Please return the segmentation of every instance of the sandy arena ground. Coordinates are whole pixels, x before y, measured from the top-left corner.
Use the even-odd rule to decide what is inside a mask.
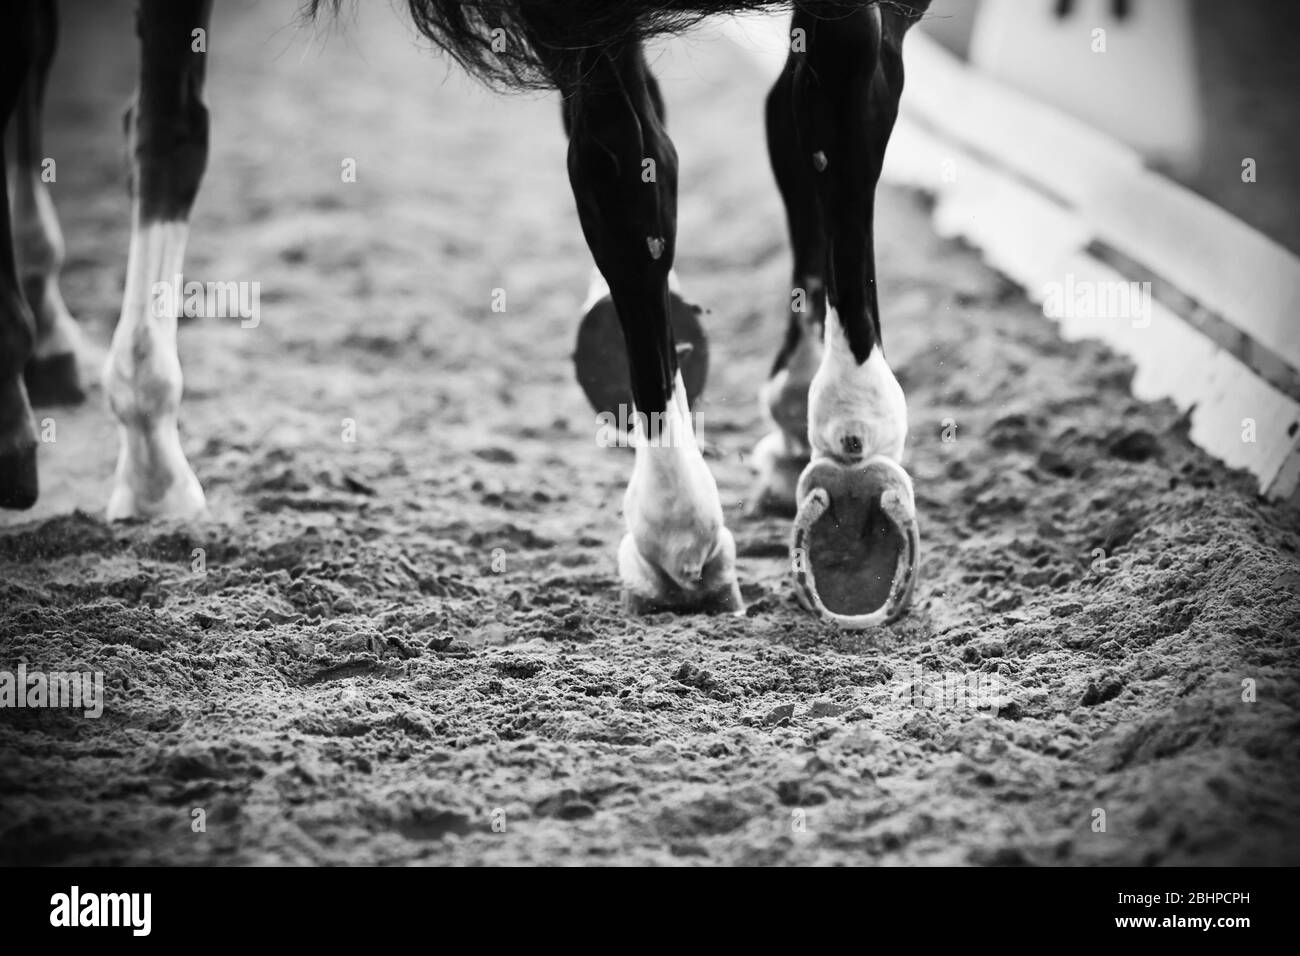
[[[213,152],[195,218],[187,279],[261,282],[261,325],[200,318],[182,328],[185,447],[210,496],[211,522],[107,526],[102,519],[116,436],[98,388],[84,408],[40,410],[57,425],[57,441],[42,448],[44,498],[34,513],[5,515],[0,533],[0,669],[103,670],[108,704],[98,721],[56,710],[0,710],[0,861],[8,863],[1045,863],[1300,863],[1299,520],[1189,443],[1177,412],[1129,397],[1130,367],[1097,345],[1073,345],[972,252],[935,238],[920,197],[882,189],[877,226],[886,347],[910,400],[909,468],[916,482],[925,556],[914,612],[896,628],[864,635],[835,633],[797,607],[786,574],[787,519],[743,517],[750,449],[764,431],[755,397],[780,338],[788,267],[784,220],[763,149],[761,102],[769,80],[712,29],[666,47],[657,59],[682,164],[679,271],[687,293],[707,307],[714,366],[700,417],[738,549],[747,618],[622,616],[613,561],[631,452],[602,447],[569,362],[590,264],[568,190],[557,102],[545,96],[493,97],[427,54],[385,3],[327,39],[293,27],[293,2],[221,4],[210,43]],[[59,162],[55,196],[69,244],[64,293],[101,356],[121,292],[129,231],[118,117],[134,80],[130,15],[117,0],[69,27],[54,78],[46,151]],[[978,680],[1001,699],[959,697]],[[340,182],[343,159],[356,159],[357,182]],[[507,312],[491,311],[493,289],[506,290]]]

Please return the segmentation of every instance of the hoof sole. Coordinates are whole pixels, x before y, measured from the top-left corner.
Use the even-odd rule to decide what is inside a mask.
[[[633,402],[625,341],[612,298],[606,295],[594,303],[582,318],[573,359],[578,382],[597,413],[609,413],[618,421],[630,425]],[[679,353],[679,368],[686,388],[688,404],[693,408],[706,385],[709,360],[708,342],[699,319],[700,307],[689,304],[676,291],[669,291],[670,318]],[[620,416],[620,405],[625,413]]]
[[[801,602],[826,620],[848,630],[884,625],[900,618],[909,607],[919,564],[919,539],[912,488],[906,472],[890,459],[877,456],[862,464],[846,468],[825,459],[811,463],[800,478],[798,490],[799,509],[795,520],[791,548],[796,589]]]

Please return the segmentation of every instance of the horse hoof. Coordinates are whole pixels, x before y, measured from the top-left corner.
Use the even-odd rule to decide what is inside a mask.
[[[87,396],[81,384],[76,355],[72,353],[62,353],[41,358],[31,357],[24,366],[24,379],[30,402],[34,406],[73,405],[82,403]]]
[[[609,413],[626,428],[631,429],[633,401],[625,340],[612,299],[607,291],[596,297],[585,312],[580,324],[574,358],[577,380],[597,413]],[[693,408],[705,388],[709,357],[708,342],[699,319],[701,308],[688,303],[674,290],[669,290],[670,318],[677,347],[679,368],[686,388],[688,405]]]
[[[622,594],[624,610],[630,615],[637,616],[666,612],[677,613],[731,614],[735,616],[744,616],[745,608],[737,582],[733,581],[729,585],[701,593],[688,593],[681,589],[671,590],[654,596],[639,593],[625,587]]]
[[[864,463],[849,468],[823,458],[809,464],[800,478],[797,491],[799,505],[794,525],[791,549],[793,573],[798,597],[803,605],[841,628],[853,630],[888,624],[907,613],[919,565],[919,538],[913,489],[908,474],[891,459],[875,455]]]
[[[186,464],[183,471],[174,477],[161,493],[143,494],[132,482],[116,479],[106,510],[107,521],[164,519],[187,520],[199,519],[206,515],[206,498],[197,477]],[[147,483],[139,487],[151,487]]]
[[[13,452],[0,454],[0,508],[18,510],[30,509],[38,499],[37,450],[35,444]]]
[[[745,505],[745,516],[753,517],[769,514],[791,517],[796,513],[798,480],[809,461],[809,450],[792,447],[787,434],[779,428],[764,436],[755,447],[750,460],[757,475]]]
[[[723,528],[715,554],[699,570],[698,578],[685,583],[675,579],[642,556],[630,534],[624,537],[619,550],[619,572],[623,582],[622,601],[625,611],[633,616],[664,612],[683,613],[728,613],[743,617],[745,610],[735,571],[735,544],[730,532]]]

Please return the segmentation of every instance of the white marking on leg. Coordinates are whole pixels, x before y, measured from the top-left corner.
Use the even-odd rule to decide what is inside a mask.
[[[661,596],[661,585],[655,572],[662,573],[686,593],[702,597],[717,590],[734,587],[734,541],[725,526],[717,485],[699,449],[685,396],[685,388],[680,372],[665,412],[646,421],[638,415],[633,437],[636,459],[624,500],[624,512],[628,533],[620,546],[619,566],[624,585],[647,598]]]
[[[801,454],[807,458],[807,417],[809,385],[824,359],[821,329],[810,322],[804,322],[800,339],[782,367],[760,389],[759,399],[762,413],[784,434],[791,454]]]
[[[746,509],[749,515],[759,514],[771,504],[794,505],[797,480],[811,455],[807,440],[808,404],[808,385],[817,367],[821,349],[820,340],[807,330],[785,366],[774,374],[759,391],[760,412],[772,426],[751,451],[750,463],[756,475]]]
[[[791,316],[800,323],[800,334],[794,348],[785,358],[784,363],[759,390],[760,413],[773,426],[753,449],[750,462],[757,475],[745,510],[751,515],[760,513],[770,505],[794,506],[797,480],[810,458],[808,439],[808,403],[809,385],[823,358],[822,328],[810,310],[813,298],[819,294],[823,284],[818,278],[809,276],[795,292],[801,295],[803,303]]]
[[[907,415],[905,397],[879,346],[874,347],[866,361],[859,365],[851,350],[841,322],[834,308],[827,311],[822,362],[810,385],[808,429],[813,458],[830,457],[844,463],[863,461],[874,455],[881,455],[896,462],[901,460],[907,433]]]
[[[75,353],[81,344],[80,329],[72,318],[62,298],[58,283],[58,276],[65,257],[65,246],[55,210],[46,184],[42,181],[40,167],[19,164],[14,179],[12,210],[12,224],[17,275],[32,308],[37,325],[33,356],[39,358]]]
[[[140,516],[191,517],[204,511],[204,494],[182,451],[177,424],[183,380],[177,350],[177,311],[182,300],[181,289],[175,287],[181,275],[189,226],[181,221],[141,224],[136,220],[133,225],[123,306],[104,368],[104,384],[110,406],[119,422],[120,452],[108,510],[109,520]],[[164,283],[175,295],[157,295],[159,283]]]

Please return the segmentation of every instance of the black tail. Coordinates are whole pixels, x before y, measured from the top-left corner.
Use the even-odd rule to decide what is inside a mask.
[[[472,74],[497,89],[568,87],[580,78],[591,53],[681,31],[712,15],[798,6],[826,12],[827,17],[866,5],[873,0],[406,0],[416,27]],[[308,14],[314,17],[324,5],[337,9],[346,0],[308,0]],[[889,4],[907,8],[908,0]]]

